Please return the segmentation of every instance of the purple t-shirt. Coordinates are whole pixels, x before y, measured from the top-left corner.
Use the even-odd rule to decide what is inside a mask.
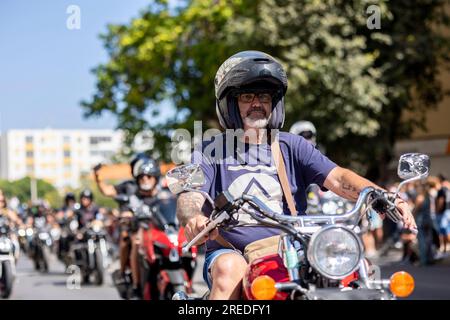
[[[199,164],[205,174],[206,182],[202,190],[210,194],[213,199],[223,191],[228,190],[236,199],[244,193],[256,196],[276,212],[290,214],[279,180],[274,162],[271,155],[271,149],[269,144],[250,144],[238,143],[236,139],[230,144],[229,136],[223,133],[202,144],[200,149],[193,150],[192,163]],[[279,132],[279,142],[285,165],[290,186],[299,214],[304,214],[307,204],[305,191],[310,184],[316,184],[323,187],[323,183],[330,171],[337,165],[323,155],[310,143],[300,136],[284,132]],[[228,231],[220,230],[220,234],[235,247],[243,252],[246,245],[254,241],[281,233],[281,230],[259,225],[252,226],[236,227]],[[239,214],[238,221],[244,223],[257,223],[247,214]],[[216,241],[207,240],[207,251],[211,251],[221,247]],[[207,217],[211,212],[211,206],[206,201],[202,211]]]

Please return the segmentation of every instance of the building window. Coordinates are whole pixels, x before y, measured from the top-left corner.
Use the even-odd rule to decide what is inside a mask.
[[[71,154],[70,150],[64,150],[64,156],[65,158],[69,158],[71,155]]]
[[[98,144],[104,142],[111,142],[112,140],[112,138],[111,137],[103,136],[93,136],[91,137],[90,138],[90,144],[93,145]]]
[[[70,143],[71,139],[70,141],[70,136],[64,136],[63,138],[63,142],[66,143]]]
[[[26,154],[27,159],[28,158],[32,158],[34,156],[34,152],[32,151],[27,151]]]
[[[33,143],[33,136],[26,136],[25,139],[26,143]]]
[[[27,165],[26,168],[26,172],[28,173],[32,173],[34,170],[34,166],[32,165]]]

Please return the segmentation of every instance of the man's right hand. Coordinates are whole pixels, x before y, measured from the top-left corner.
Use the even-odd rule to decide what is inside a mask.
[[[188,223],[186,224],[184,232],[188,242],[189,242],[199,233],[206,227],[206,224],[209,219],[203,215],[202,214],[198,214],[188,220]],[[194,245],[199,245],[204,243],[205,241],[209,239],[213,240],[217,238],[219,234],[218,230],[219,229],[215,228],[207,235],[202,239],[201,239]]]
[[[100,163],[96,165],[93,169],[95,175],[98,176],[99,172],[103,165],[104,164]]]

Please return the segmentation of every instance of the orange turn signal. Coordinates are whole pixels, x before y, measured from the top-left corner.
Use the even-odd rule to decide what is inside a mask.
[[[272,300],[275,296],[277,292],[277,290],[275,287],[275,280],[269,276],[265,275],[257,277],[252,283],[251,286],[251,292],[254,298],[258,300]]]
[[[390,289],[393,294],[398,297],[404,298],[409,296],[413,291],[415,286],[414,279],[409,273],[402,271],[400,271],[393,274],[390,279]]]

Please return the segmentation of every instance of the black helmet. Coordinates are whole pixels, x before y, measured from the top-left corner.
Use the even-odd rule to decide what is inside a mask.
[[[131,171],[132,169],[133,171],[134,164],[139,160],[145,158],[151,158],[151,156],[144,152],[140,152],[135,155],[130,162]]]
[[[132,161],[132,174],[135,179],[139,179],[137,178],[142,175],[146,175],[153,176],[159,179],[160,175],[161,175],[160,168],[159,164],[153,158],[146,156],[142,156],[134,160],[136,160],[137,161]]]
[[[70,192],[66,193],[64,200],[65,204],[66,204],[70,201],[74,201],[74,202],[76,201],[76,197],[74,193]]]
[[[268,127],[274,129],[278,129],[283,126],[285,114],[284,105],[284,98],[287,88],[287,77],[283,68],[279,62],[268,54],[258,51],[242,51],[230,57],[221,65],[216,74],[215,81],[216,110],[221,126],[226,129],[236,129],[243,128],[242,120],[239,113],[237,101],[234,93],[251,89],[268,89],[273,91],[272,114]]]
[[[90,198],[88,199],[93,200],[94,196],[91,190],[89,189],[85,189],[81,191],[79,196],[80,202],[82,198]]]

